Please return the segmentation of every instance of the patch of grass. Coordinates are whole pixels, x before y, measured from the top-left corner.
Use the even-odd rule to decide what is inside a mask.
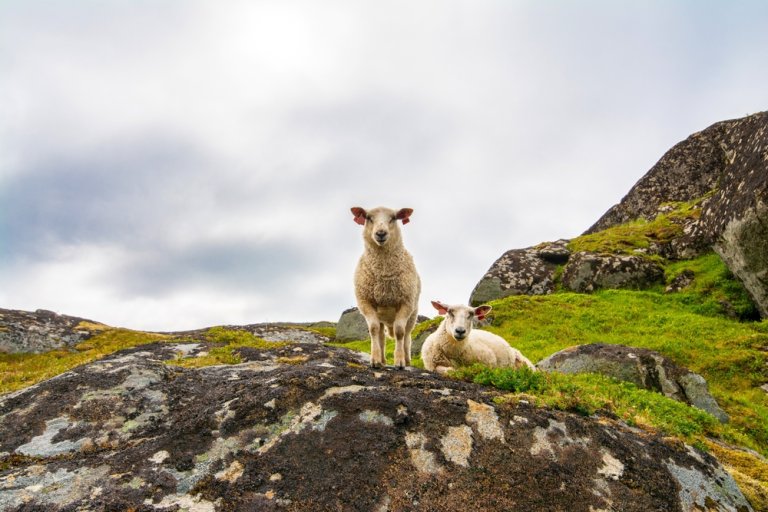
[[[725,446],[719,443],[710,442],[706,444],[707,448],[725,467],[734,478],[742,491],[750,502],[754,510],[768,510],[768,461],[754,453]]]
[[[640,219],[611,227],[595,233],[580,236],[570,241],[567,247],[573,252],[585,251],[599,253],[624,254],[632,254],[637,251],[649,248],[652,243],[661,244],[667,243],[682,234],[682,223],[688,218],[697,218],[700,214],[700,199],[690,202],[668,203],[666,206],[669,211],[658,215],[652,220]]]
[[[329,345],[338,347],[347,348],[356,351],[370,354],[371,343],[370,340],[362,340],[360,341],[356,341],[344,343],[329,343]],[[394,361],[394,351],[395,343],[394,339],[387,338],[385,351],[388,364],[392,365]],[[411,366],[424,369],[423,363],[419,354],[412,356]]]
[[[707,300],[695,292],[670,294],[621,290],[606,290],[589,295],[566,293],[543,296],[515,296],[492,302],[494,309],[494,323],[486,329],[503,337],[535,362],[569,346],[602,342],[645,348],[657,351],[674,362],[704,376],[714,397],[731,417],[731,427],[726,438],[768,454],[768,397],[758,387],[768,381],[768,355],[763,349],[768,346],[768,322],[741,322],[718,315],[702,306]],[[575,380],[583,389],[573,388],[573,394],[594,393],[589,382]],[[660,418],[653,415],[652,424]]]
[[[721,314],[734,316],[743,320],[754,320],[760,317],[756,308],[744,286],[736,279],[717,253],[711,252],[695,259],[669,263],[665,269],[665,277],[668,284],[686,271],[692,272],[695,280],[685,289],[686,293],[691,294],[700,299],[701,303],[700,313],[709,314]]]
[[[703,440],[707,436],[735,439],[740,437],[738,432],[728,432],[729,427],[721,425],[717,419],[704,411],[666,397],[661,394],[639,388],[633,384],[597,374],[583,374],[569,375],[557,373],[534,372],[528,369],[490,368],[478,364],[451,372],[454,377],[518,393],[524,393],[523,397],[537,405],[589,415],[597,413],[615,416],[634,426],[639,426],[683,439],[690,443]],[[521,399],[520,395],[510,395],[505,399],[515,401]]]
[[[168,340],[172,336],[166,335],[106,327],[98,334],[89,339],[78,344],[72,349],[59,349],[39,354],[20,353],[14,354],[0,354],[0,394],[17,390],[63,373],[80,365],[88,363],[120,350],[154,342]]]
[[[331,340],[334,340],[336,337],[336,326],[309,326],[307,329],[327,337]]]
[[[222,327],[212,327],[205,332],[204,338],[208,341],[217,345],[211,348],[206,355],[195,357],[181,357],[174,360],[166,361],[166,364],[189,368],[197,368],[216,365],[231,364],[241,364],[242,359],[238,352],[239,349],[247,347],[261,349],[273,349],[285,346],[284,342],[269,342],[255,336],[251,333],[243,330],[229,329]]]

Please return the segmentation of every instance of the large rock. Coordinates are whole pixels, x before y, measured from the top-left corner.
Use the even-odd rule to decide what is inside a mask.
[[[576,292],[590,292],[602,289],[644,289],[663,281],[664,277],[663,269],[656,263],[642,256],[601,254],[579,252],[571,257],[563,272],[562,279],[564,288]]]
[[[107,327],[102,324],[81,318],[68,316],[45,310],[38,310],[34,312],[0,309],[0,352],[13,353],[39,353],[61,348],[72,347],[89,338],[101,329]]]
[[[621,201],[602,216],[586,233],[592,233],[638,218],[652,219],[665,203],[676,201],[690,201],[702,199],[700,216],[690,225],[685,227],[683,235],[674,241],[673,256],[689,258],[714,248],[750,293],[762,315],[768,317],[768,167],[768,111],[743,118],[719,122],[677,144],[640,180]]]
[[[618,345],[596,343],[571,347],[560,351],[539,362],[537,366],[540,370],[567,373],[598,373],[635,384],[641,388],[656,391],[676,400],[695,406],[708,412],[724,423],[729,420],[728,416],[719,406],[708,390],[707,383],[703,377],[673,363],[655,351]]]
[[[353,307],[344,311],[337,322],[336,333],[336,341],[343,343],[351,341],[365,340],[370,338],[368,327],[364,317],[359,311],[357,307]]]
[[[490,511],[494,510],[569,511],[608,510],[639,511],[752,510],[731,477],[712,456],[650,434],[642,434],[617,422],[534,408],[526,404],[493,404],[494,393],[476,385],[449,380],[420,370],[368,370],[354,352],[313,344],[288,345],[262,350],[241,348],[242,364],[189,369],[166,365],[162,360],[196,356],[210,348],[203,343],[157,344],[126,350],[0,399],[0,509],[9,511],[120,510],[393,510]]]
[[[544,243],[534,247],[507,251],[494,263],[475,287],[471,294],[469,302],[475,307],[489,301],[512,295],[542,295],[552,293],[555,287],[555,273],[558,266],[568,260],[570,253],[567,247],[567,240],[559,240],[555,242]]]

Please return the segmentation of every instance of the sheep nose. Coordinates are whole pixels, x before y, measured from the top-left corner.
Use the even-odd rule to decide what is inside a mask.
[[[382,239],[386,238],[387,234],[387,232],[383,230],[380,230],[375,233],[375,234],[377,238]]]
[[[466,329],[462,327],[456,327],[454,330],[456,336],[460,338],[463,338],[466,334]]]

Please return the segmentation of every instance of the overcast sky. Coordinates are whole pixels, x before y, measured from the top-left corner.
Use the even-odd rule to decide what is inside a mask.
[[[433,316],[429,301],[466,302],[475,283],[504,251],[580,234],[624,195],[672,145],[713,123],[768,109],[768,1],[480,1],[476,0],[296,1],[1,0],[0,5],[0,308],[33,310],[41,308],[137,329],[171,330],[268,321],[337,320],[341,311],[354,304],[352,273],[362,249],[361,228],[351,220],[350,206],[413,207],[412,222],[403,228],[405,240],[423,280],[422,313]]]

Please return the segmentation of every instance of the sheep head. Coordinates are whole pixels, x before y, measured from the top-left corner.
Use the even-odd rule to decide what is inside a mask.
[[[456,341],[461,341],[467,338],[473,327],[473,319],[483,320],[487,314],[492,310],[491,306],[483,305],[473,308],[463,305],[447,305],[438,301],[432,301],[431,303],[438,313],[444,316],[445,328],[447,333]]]
[[[364,226],[364,239],[375,246],[382,247],[389,242],[391,244],[400,242],[401,238],[399,227],[396,221],[400,220],[404,224],[408,223],[413,210],[409,208],[403,208],[397,211],[383,207],[379,207],[369,210],[359,207],[352,207],[351,211],[354,217],[356,223]]]

